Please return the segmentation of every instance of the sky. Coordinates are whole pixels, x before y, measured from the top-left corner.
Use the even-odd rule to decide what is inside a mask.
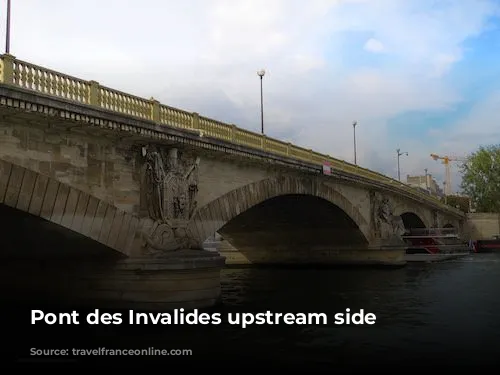
[[[267,136],[291,142],[350,162],[354,161],[353,124],[356,120],[357,163],[397,179],[397,149],[409,153],[400,158],[400,170],[403,181],[407,175],[423,175],[425,167],[442,185],[445,167],[430,157],[430,153],[463,158],[481,146],[500,142],[500,0],[124,0],[12,0],[10,53],[20,59],[146,98],[153,97],[163,103],[260,133],[260,80],[256,72],[263,68],[264,125]],[[0,0],[0,42],[5,40],[6,0]],[[453,192],[459,192],[460,177],[456,162],[452,167]]]

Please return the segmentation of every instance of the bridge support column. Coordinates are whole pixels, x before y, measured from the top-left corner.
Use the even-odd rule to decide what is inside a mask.
[[[395,236],[391,238],[385,239],[376,239],[371,242],[366,252],[366,256],[377,259],[378,263],[385,265],[398,266],[402,266],[406,264],[405,257],[405,251],[407,246],[404,242],[400,237]]]
[[[220,299],[220,271],[224,265],[224,258],[217,253],[200,250],[180,250],[174,254],[163,257],[153,257],[149,256],[128,258],[108,266],[83,274],[84,282],[86,286],[83,298],[87,304],[97,307],[122,309],[133,309],[147,311],[167,311],[177,308],[191,309],[209,307],[217,304]]]
[[[181,220],[171,220],[166,222],[148,217],[141,219],[127,258],[108,266],[99,268],[98,272],[85,273],[85,280],[88,286],[86,293],[86,301],[95,305],[112,308],[131,308],[139,310],[159,310],[166,311],[177,308],[187,309],[209,307],[218,303],[221,294],[220,283],[220,272],[225,264],[225,258],[217,252],[203,250],[188,230],[186,222]]]
[[[388,263],[395,265],[405,265],[405,251],[407,247],[401,236],[406,232],[402,218],[398,215],[394,215],[394,208],[387,197],[379,192],[373,191],[370,193],[371,215],[371,238],[369,248],[373,251],[380,253],[381,259]]]
[[[270,265],[335,266],[345,265],[354,266],[376,265],[387,266],[401,266],[405,264],[404,259],[404,247],[400,243],[395,246],[385,242],[379,243],[374,243],[369,246],[361,247],[342,247],[333,245],[320,248],[310,248],[306,246],[300,251],[296,249],[278,249],[260,248],[256,246],[250,249],[244,246],[242,251],[224,239],[220,246],[220,254],[226,258],[225,264],[229,266],[246,265]]]
[[[432,226],[435,228],[441,228],[442,226],[441,220],[440,219],[439,214],[437,210],[433,210],[432,213]]]
[[[31,304],[37,306],[45,305],[67,307],[123,309],[132,309],[140,311],[169,311],[176,308],[192,309],[209,307],[217,304],[220,299],[220,271],[224,265],[224,258],[217,253],[202,251],[181,250],[176,255],[165,258],[140,257],[121,259],[69,259],[65,260],[51,259],[2,259],[0,281],[0,292],[2,300],[17,304]]]

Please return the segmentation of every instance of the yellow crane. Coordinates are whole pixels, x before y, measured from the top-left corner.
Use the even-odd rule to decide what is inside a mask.
[[[448,196],[452,194],[451,187],[451,179],[450,162],[455,161],[465,161],[466,159],[461,157],[453,156],[441,156],[433,153],[429,155],[435,160],[442,160],[442,164],[446,165],[445,166],[445,181],[444,194]]]

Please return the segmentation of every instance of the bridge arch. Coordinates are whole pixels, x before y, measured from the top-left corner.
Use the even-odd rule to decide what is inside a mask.
[[[302,195],[320,198],[334,205],[344,212],[356,225],[367,242],[370,237],[369,223],[357,207],[352,204],[347,198],[335,189],[314,179],[291,177],[278,177],[258,181],[241,187],[227,193],[199,209],[193,217],[190,223],[190,230],[197,238],[200,244],[237,216],[255,206],[274,198],[291,195]]]
[[[60,182],[55,179],[7,161],[0,159],[0,207],[12,213],[12,209],[43,219],[47,222],[65,228],[99,243],[113,250],[128,255],[138,221],[136,217],[117,208],[89,194]]]
[[[415,224],[418,226],[415,228],[428,228],[432,227],[432,218],[429,212],[419,207],[415,207],[412,205],[408,206],[408,205],[401,204],[396,206],[393,212],[395,216],[396,215],[400,215],[403,220],[405,227],[410,228],[406,225]]]

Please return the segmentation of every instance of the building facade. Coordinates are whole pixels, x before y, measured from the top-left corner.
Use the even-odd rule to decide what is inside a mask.
[[[407,175],[407,179],[406,183],[411,186],[415,187],[427,192],[432,195],[440,197],[444,195],[443,191],[431,174],[426,175],[414,176]]]

